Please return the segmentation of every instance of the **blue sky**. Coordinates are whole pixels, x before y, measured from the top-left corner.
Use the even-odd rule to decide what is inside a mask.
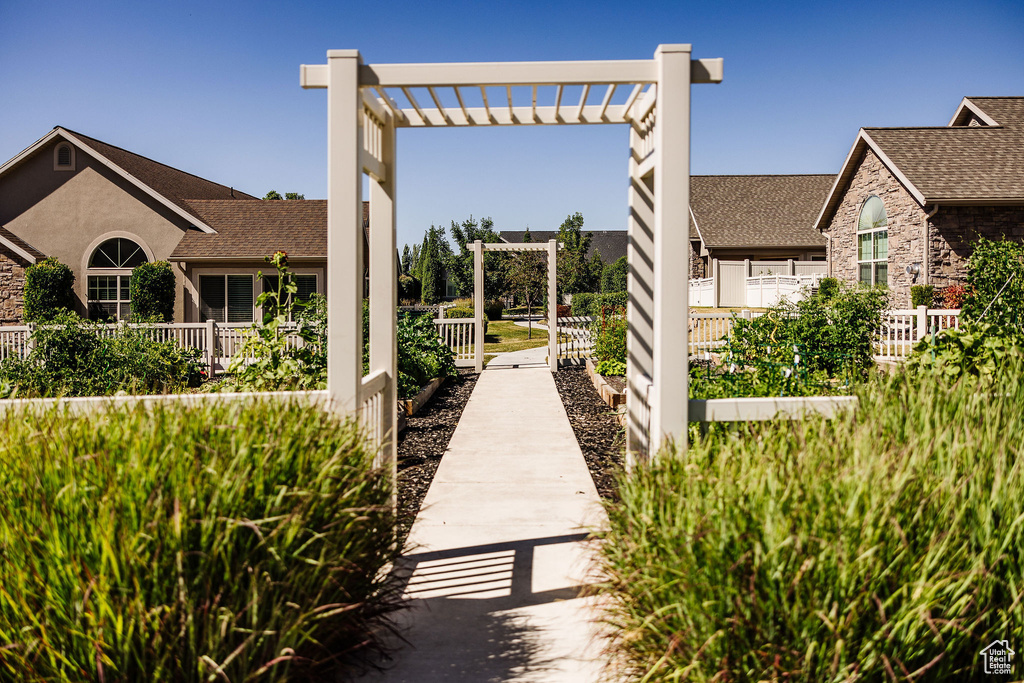
[[[0,155],[5,161],[58,124],[261,197],[271,188],[318,198],[326,194],[326,99],[324,91],[302,91],[298,65],[324,63],[327,48],[359,48],[366,62],[412,62],[650,58],[659,43],[692,43],[695,57],[723,57],[726,77],[722,84],[693,86],[692,171],[696,174],[837,172],[860,126],[945,125],[963,95],[1024,95],[1024,2],[969,2],[573,2],[179,2],[171,3],[35,2],[0,0]],[[554,229],[570,212],[581,211],[589,229],[625,228],[627,131],[621,126],[399,131],[399,243],[419,241],[426,226],[491,215],[498,229]]]

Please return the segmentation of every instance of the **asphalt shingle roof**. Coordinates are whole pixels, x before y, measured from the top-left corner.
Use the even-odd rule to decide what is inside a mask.
[[[9,241],[30,254],[38,260],[45,259],[46,255],[30,245],[22,239],[7,229],[0,226],[0,235]]]
[[[1024,97],[1010,98],[967,98],[1000,125],[994,126],[970,126],[911,128],[864,128],[865,132],[896,167],[920,192],[927,202],[957,200],[994,200],[1024,198]]]
[[[169,166],[69,129],[62,128],[127,172],[188,213],[188,200],[199,199],[212,200],[216,199],[257,200],[258,198],[238,190],[205,179]]]
[[[719,175],[691,177],[691,208],[706,247],[792,247],[825,246],[825,238],[812,226],[835,178],[832,174],[808,175]],[[690,232],[691,239],[699,239],[691,219]]]
[[[603,263],[610,264],[627,254],[628,234],[626,230],[588,230],[584,228],[583,233],[592,233],[593,237],[587,255],[588,260],[596,252],[600,253]],[[552,239],[557,239],[558,231],[542,230],[530,230],[531,239],[535,242],[546,242]],[[522,242],[525,231],[500,231],[499,234],[502,240],[509,243],[517,243]]]
[[[214,235],[189,229],[171,254],[171,259],[208,258],[262,258],[282,249],[291,256],[308,257],[327,257],[327,200],[217,200],[189,199],[187,210],[203,220],[218,233]]]

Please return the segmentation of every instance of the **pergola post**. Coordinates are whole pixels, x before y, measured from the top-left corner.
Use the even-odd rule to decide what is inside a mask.
[[[340,411],[357,410],[362,374],[362,304],[364,271],[360,152],[362,143],[359,121],[362,109],[359,79],[360,56],[358,50],[331,50],[327,52],[328,110],[328,199],[327,260],[331,271],[326,279],[328,308],[327,356],[328,370],[327,388],[334,409]]]
[[[548,241],[548,328],[549,334],[548,346],[549,366],[552,373],[556,373],[558,369],[557,337],[558,333],[557,306],[557,251],[558,245],[557,240],[553,239]]]
[[[484,325],[483,321],[484,311],[483,301],[484,297],[483,258],[483,244],[481,240],[473,241],[474,264],[474,308],[475,322],[474,329],[475,351],[475,370],[478,373],[483,371]]]
[[[381,432],[383,436],[380,456],[391,471],[393,481],[397,481],[397,319],[396,208],[396,131],[393,118],[388,116],[380,132],[380,157],[383,162],[384,178],[372,177],[370,184],[369,246],[370,252],[370,289],[369,308],[370,326],[369,360],[371,370],[385,370],[388,378],[381,395]]]
[[[690,113],[691,45],[660,45],[655,54],[657,81],[656,121],[654,139],[653,323],[653,369],[651,393],[650,450],[652,455],[672,436],[680,453],[686,450],[688,419],[688,292],[689,260]]]

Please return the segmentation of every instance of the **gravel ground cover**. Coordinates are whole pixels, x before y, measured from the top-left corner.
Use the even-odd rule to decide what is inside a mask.
[[[616,476],[623,468],[624,433],[608,406],[602,401],[585,369],[581,367],[563,367],[554,375],[555,383],[599,494],[605,500],[618,500]]]
[[[400,437],[398,447],[398,524],[399,544],[403,543],[417,514],[443,455],[476,383],[478,376],[470,369],[461,369],[457,380],[446,381],[435,393],[429,402],[414,415],[408,418],[407,427]]]

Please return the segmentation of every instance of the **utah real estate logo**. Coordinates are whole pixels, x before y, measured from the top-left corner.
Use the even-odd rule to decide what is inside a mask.
[[[1012,660],[1015,653],[1010,647],[1007,640],[996,640],[991,643],[979,653],[984,659],[984,674],[1005,674],[1007,675],[1012,673]]]

